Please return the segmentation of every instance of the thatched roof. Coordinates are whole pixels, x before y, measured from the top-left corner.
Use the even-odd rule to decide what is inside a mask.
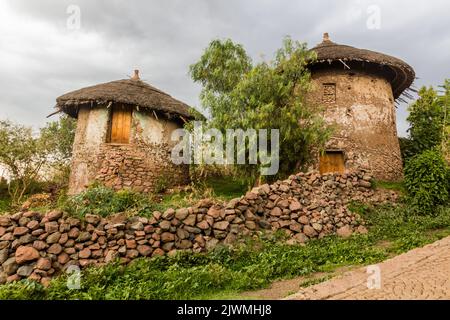
[[[113,103],[121,103],[130,105],[138,108],[152,110],[166,115],[170,117],[175,116],[179,116],[187,118],[192,118],[191,108],[183,102],[175,99],[168,94],[140,80],[137,69],[134,76],[130,79],[119,80],[87,87],[67,93],[57,98],[56,108],[68,114],[73,117],[77,117],[79,106],[88,105],[92,106],[97,105],[108,107]]]
[[[342,67],[352,69],[352,63],[355,68],[361,68],[373,71],[378,71],[382,73],[387,77],[391,84],[393,91],[394,98],[398,98],[405,90],[411,86],[415,78],[415,73],[412,67],[400,59],[384,54],[364,49],[360,49],[350,46],[337,44],[329,40],[328,33],[325,33],[322,42],[315,47],[311,49],[317,53],[317,61],[312,65],[325,64],[340,63]]]

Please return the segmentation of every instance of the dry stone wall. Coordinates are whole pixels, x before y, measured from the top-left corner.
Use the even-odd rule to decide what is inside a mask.
[[[88,215],[82,220],[67,216],[59,210],[51,211],[46,214],[30,211],[19,212],[10,216],[0,216],[0,284],[25,278],[29,278],[47,284],[51,278],[73,264],[82,268],[91,265],[100,265],[119,259],[123,264],[139,257],[148,257],[174,253],[178,250],[201,252],[209,250],[220,243],[230,244],[245,236],[252,235],[264,230],[271,232],[281,229],[290,236],[288,243],[303,243],[311,239],[323,237],[330,234],[336,234],[345,237],[355,232],[363,233],[367,231],[361,218],[348,210],[347,205],[350,201],[377,202],[396,201],[396,194],[392,192],[379,192],[371,189],[371,177],[362,172],[340,175],[335,174],[320,176],[317,172],[295,174],[288,179],[270,185],[266,184],[254,189],[243,196],[225,203],[218,203],[208,199],[201,200],[194,206],[186,208],[169,209],[164,212],[154,212],[151,218],[135,217],[128,218],[122,214],[116,214],[106,219],[95,215]]]

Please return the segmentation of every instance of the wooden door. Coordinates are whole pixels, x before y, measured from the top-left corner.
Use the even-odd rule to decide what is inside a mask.
[[[124,144],[129,143],[131,127],[131,121],[132,109],[129,107],[121,105],[114,105],[112,108],[110,134],[110,143],[122,143]]]
[[[330,173],[344,173],[345,169],[345,166],[344,155],[342,151],[327,151],[322,155],[320,156],[319,163],[319,170],[321,174]]]

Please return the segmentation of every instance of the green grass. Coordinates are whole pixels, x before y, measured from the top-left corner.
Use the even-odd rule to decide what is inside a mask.
[[[381,181],[374,181],[373,183],[375,188],[379,188],[391,190],[400,192],[404,194],[406,193],[406,190],[403,182],[399,182]]]
[[[127,266],[112,264],[102,267],[85,269],[82,274],[82,288],[78,290],[69,290],[66,286],[67,277],[63,275],[53,280],[47,289],[38,284],[22,281],[11,284],[0,286],[0,299],[196,299],[229,298],[238,297],[240,292],[265,288],[278,279],[287,279],[299,276],[307,276],[317,272],[329,272],[341,266],[374,264],[391,256],[431,242],[450,234],[450,208],[441,209],[432,216],[413,216],[404,208],[385,207],[377,209],[368,208],[364,214],[370,226],[370,232],[365,235],[354,235],[346,240],[333,236],[311,241],[305,246],[284,244],[278,236],[266,237],[259,239],[247,240],[244,244],[232,248],[220,246],[208,254],[181,253],[173,257],[161,257],[150,259],[139,259]],[[388,242],[389,246],[379,245]]]
[[[4,198],[0,198],[0,214],[1,214],[8,211],[10,207],[10,199]]]

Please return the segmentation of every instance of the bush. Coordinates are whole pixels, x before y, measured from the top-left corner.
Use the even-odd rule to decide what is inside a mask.
[[[441,153],[436,150],[427,150],[420,154],[413,157],[406,163],[405,170],[405,186],[407,190],[409,203],[412,207],[424,213],[429,213],[439,205],[445,204],[449,199],[450,183],[449,174],[449,170]]]
[[[87,214],[96,214],[105,217],[112,214],[129,211],[146,211],[151,205],[150,199],[142,194],[137,193],[127,190],[122,190],[117,192],[110,188],[98,184],[94,184],[80,194],[62,199],[60,205],[64,211],[66,211],[70,214],[83,217]]]

